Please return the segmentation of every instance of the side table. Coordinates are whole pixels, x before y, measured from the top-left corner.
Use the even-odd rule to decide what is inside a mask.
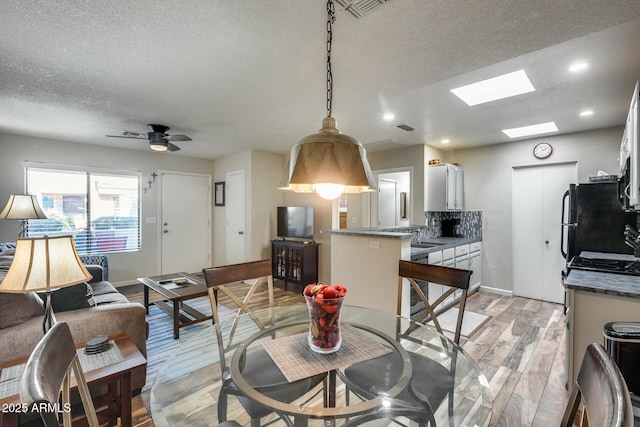
[[[83,367],[84,373],[88,384],[91,389],[107,384],[110,392],[116,396],[115,406],[117,410],[117,414],[120,418],[120,426],[125,427],[132,427],[132,392],[131,373],[135,370],[145,366],[148,361],[125,333],[120,333],[108,337],[114,342],[123,358],[115,363],[88,371]],[[0,419],[2,427],[15,427],[18,423],[18,416],[22,413],[18,410],[20,402],[19,390],[17,393],[0,397]],[[26,363],[28,356],[11,361],[0,363],[0,374],[4,370],[17,367]],[[83,351],[85,343],[75,345],[79,350]],[[72,389],[76,387],[75,378],[71,378]]]

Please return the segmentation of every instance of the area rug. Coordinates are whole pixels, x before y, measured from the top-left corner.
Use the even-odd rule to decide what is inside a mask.
[[[461,335],[467,338],[471,336],[491,318],[491,316],[486,315],[466,310],[464,314],[461,330]],[[455,332],[458,314],[459,309],[454,307],[437,316],[440,325],[444,331]],[[426,324],[433,327],[433,321],[426,322]]]
[[[142,390],[150,389],[158,370],[164,362],[180,344],[204,329],[210,327],[212,321],[206,321],[187,326],[180,329],[180,339],[176,340],[173,339],[173,319],[163,311],[153,304],[149,306],[149,313],[146,317],[149,327],[149,337],[147,341],[147,382]],[[211,315],[211,307],[208,297],[201,297],[187,301],[188,305],[206,315]],[[222,321],[235,315],[235,312],[221,305],[218,305],[220,320]]]

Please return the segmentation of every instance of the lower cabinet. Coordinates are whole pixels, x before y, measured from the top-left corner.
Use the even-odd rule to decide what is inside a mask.
[[[482,279],[482,257],[481,259],[482,252],[481,250],[482,246],[482,242],[476,242],[471,244],[470,243],[469,264],[469,268],[473,273],[471,277],[470,290],[474,290],[478,289],[481,285]]]
[[[474,290],[480,287],[481,283],[481,242],[475,242],[470,244],[461,245],[443,250],[429,253],[428,262],[429,264],[446,266],[469,270],[473,272],[470,283],[470,290]],[[428,294],[429,303],[434,303],[443,293],[443,286],[435,283],[429,283]],[[456,300],[460,298],[462,291],[458,290],[437,307],[436,310],[441,309],[452,304]]]

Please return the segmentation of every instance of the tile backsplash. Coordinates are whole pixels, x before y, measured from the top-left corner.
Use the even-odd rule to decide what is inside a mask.
[[[425,223],[426,227],[419,232],[418,240],[423,240],[440,237],[442,236],[442,220],[453,219],[459,219],[461,223],[457,227],[457,232],[464,237],[471,238],[482,238],[482,211],[447,211],[443,212],[435,211],[427,211],[425,214]]]

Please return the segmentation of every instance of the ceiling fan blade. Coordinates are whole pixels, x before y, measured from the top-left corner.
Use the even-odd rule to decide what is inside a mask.
[[[123,138],[128,139],[147,139],[146,136],[135,136],[117,135],[104,135],[107,137]]]
[[[180,149],[180,147],[176,146],[176,145],[169,142],[168,141],[167,146],[168,151],[172,152],[179,151]]]
[[[192,138],[191,138],[186,135],[178,134],[180,135],[168,135],[168,140],[175,141],[192,141]]]

